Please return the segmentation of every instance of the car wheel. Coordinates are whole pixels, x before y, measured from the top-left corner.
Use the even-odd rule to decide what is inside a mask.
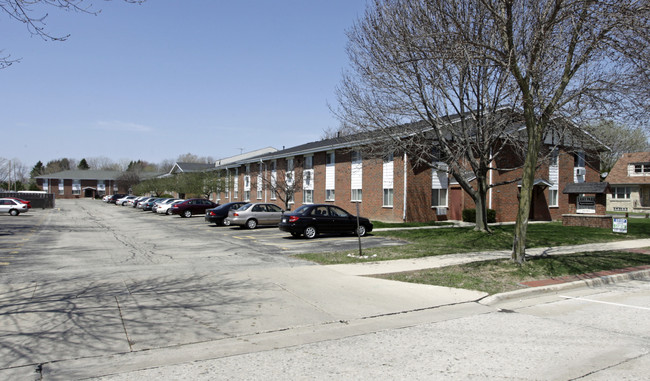
[[[171,214],[171,210],[169,209],[167,209],[165,213],[167,214],[165,215],[170,215]]]
[[[222,224],[225,226],[229,226],[231,225],[231,221],[227,218],[225,218],[222,220]]]
[[[13,209],[9,211],[10,215],[15,216],[19,215],[19,211],[14,209]]]
[[[366,235],[366,229],[364,225],[359,225],[358,229],[357,230],[358,236],[362,237]]]
[[[249,219],[246,223],[246,227],[249,229],[255,229],[257,226],[257,221],[254,219]]]
[[[185,210],[182,215],[182,216],[186,218],[190,218],[192,216],[192,212],[189,210]]]
[[[310,239],[315,238],[317,235],[318,234],[316,228],[312,226],[309,226],[304,229],[304,234],[305,238]]]

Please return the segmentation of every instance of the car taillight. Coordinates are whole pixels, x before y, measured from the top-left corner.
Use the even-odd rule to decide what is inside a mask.
[[[293,223],[299,220],[299,217],[297,216],[289,216],[289,223]]]
[[[209,211],[209,213],[212,217],[213,216],[216,214],[212,211]]]
[[[236,217],[240,215],[237,213],[233,213],[233,217],[234,216]]]

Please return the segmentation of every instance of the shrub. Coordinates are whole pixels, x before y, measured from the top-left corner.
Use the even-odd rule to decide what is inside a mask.
[[[475,223],[476,221],[476,209],[464,209],[462,212],[462,220],[465,222],[470,222]],[[487,209],[487,221],[488,223],[492,223],[496,222],[496,211],[492,209]]]

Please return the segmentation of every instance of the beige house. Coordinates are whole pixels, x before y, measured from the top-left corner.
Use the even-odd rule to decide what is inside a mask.
[[[634,153],[625,153],[616,163],[607,177],[606,181],[610,184],[611,192],[607,198],[607,212],[636,212],[645,213],[650,212],[650,152],[636,152]]]

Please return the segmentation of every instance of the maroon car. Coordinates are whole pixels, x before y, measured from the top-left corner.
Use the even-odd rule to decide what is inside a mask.
[[[216,207],[219,205],[207,199],[193,198],[180,203],[172,205],[170,209],[172,214],[177,214],[183,217],[188,218],[195,214],[205,214],[206,210]]]

